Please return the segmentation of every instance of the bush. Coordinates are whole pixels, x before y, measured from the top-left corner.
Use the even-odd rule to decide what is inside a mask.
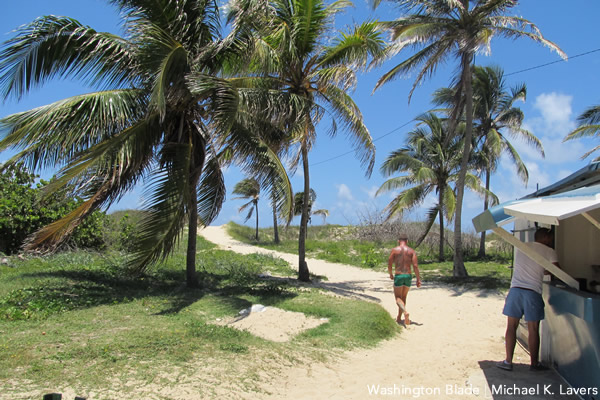
[[[43,188],[48,182],[42,180],[36,184],[37,176],[28,172],[22,163],[0,167],[0,251],[9,255],[19,251],[27,237],[41,228],[63,217],[78,207],[84,200],[70,195],[68,190],[60,191],[46,197],[42,197]],[[73,247],[99,249],[104,248],[103,231],[104,220],[107,216],[103,212],[96,210],[86,217],[84,221],[74,230],[65,244]]]
[[[131,250],[133,245],[139,241],[139,224],[143,217],[143,212],[138,210],[125,210],[114,212],[106,217],[104,227],[104,241],[107,247],[119,251],[127,252]]]

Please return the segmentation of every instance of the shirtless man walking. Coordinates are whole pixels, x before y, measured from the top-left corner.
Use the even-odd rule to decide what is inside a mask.
[[[404,322],[407,327],[410,323],[409,314],[406,308],[406,301],[408,292],[410,288],[412,279],[411,266],[414,267],[416,278],[416,284],[418,288],[421,287],[420,273],[418,267],[417,255],[415,250],[407,246],[408,237],[404,234],[400,234],[398,240],[398,246],[392,249],[388,262],[388,268],[390,279],[394,281],[394,294],[399,310],[396,320],[400,324],[402,320],[402,314],[404,314]],[[392,265],[395,264],[395,270],[392,274]]]

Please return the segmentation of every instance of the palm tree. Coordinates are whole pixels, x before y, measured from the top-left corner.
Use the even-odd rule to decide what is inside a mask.
[[[307,207],[309,216],[308,221],[311,222],[311,217],[314,215],[319,215],[323,217],[324,221],[327,216],[329,216],[329,212],[327,209],[323,209],[313,210],[312,207],[317,198],[316,192],[311,187],[309,197],[309,202]],[[304,208],[304,192],[297,192],[294,197],[294,216],[302,215],[302,212]]]
[[[407,145],[391,153],[381,166],[381,171],[386,177],[399,173],[406,173],[406,175],[392,178],[383,183],[376,195],[411,186],[398,194],[385,209],[387,221],[401,215],[404,211],[419,206],[425,200],[426,196],[435,191],[437,195],[437,204],[429,210],[425,231],[417,241],[417,247],[429,232],[439,215],[439,262],[444,260],[444,217],[450,221],[454,217],[456,201],[455,194],[452,184],[457,183],[461,159],[460,150],[463,146],[461,138],[456,135],[449,135],[449,120],[440,118],[432,112],[417,117],[417,127],[412,131],[408,133]],[[476,191],[483,192],[478,178],[469,172],[466,181],[467,185]]]
[[[475,146],[473,150],[473,156],[485,176],[485,190],[490,191],[491,176],[497,169],[501,155],[506,154],[513,162],[517,169],[517,174],[525,184],[528,180],[528,170],[506,134],[523,140],[538,150],[544,156],[543,146],[539,139],[530,132],[521,127],[524,117],[522,110],[513,104],[517,101],[526,99],[527,90],[525,84],[519,84],[508,90],[504,78],[504,72],[502,68],[495,66],[473,66],[473,113],[475,137]],[[445,104],[451,106],[456,94],[454,89],[449,88],[437,90],[434,96],[434,104]],[[485,243],[486,231],[481,233],[479,257],[485,257]],[[488,209],[490,202],[489,196],[485,195],[484,200],[484,210]]]
[[[259,229],[258,203],[260,196],[260,184],[255,178],[247,178],[239,182],[234,186],[233,193],[241,196],[233,199],[239,199],[250,200],[239,208],[239,213],[247,209],[249,210],[245,220],[245,222],[251,218],[254,211],[256,211],[256,228],[255,239],[259,241]]]
[[[62,167],[49,192],[72,183],[86,201],[68,216],[37,232],[29,246],[54,246],[93,210],[117,200],[142,180],[147,186],[145,219],[141,225],[140,241],[136,245],[130,263],[140,271],[170,253],[187,223],[189,227],[186,268],[187,286],[198,286],[195,263],[197,224],[208,225],[217,215],[226,196],[221,164],[232,149],[245,149],[246,165],[256,164],[250,159],[278,161],[267,150],[255,151],[260,139],[250,135],[244,124],[251,115],[259,115],[258,109],[238,112],[245,98],[227,80],[217,77],[223,65],[233,66],[243,48],[242,37],[235,28],[227,38],[222,39],[218,3],[210,0],[111,0],[121,11],[125,33],[124,37],[96,31],[69,17],[44,16],[18,29],[13,37],[5,42],[0,53],[0,96],[20,98],[31,89],[54,77],[74,76],[98,90],[3,118],[0,126],[7,134],[0,143],[0,150],[14,147],[22,150],[11,162],[22,160],[33,170],[46,167]],[[226,145],[228,151],[220,154],[220,149]]]
[[[458,177],[454,237],[454,276],[468,276],[464,266],[461,235],[462,209],[465,182],[471,150],[473,117],[472,68],[475,53],[481,50],[490,51],[492,37],[499,36],[511,39],[525,37],[543,44],[556,51],[565,59],[566,55],[553,43],[544,38],[538,28],[527,20],[519,17],[505,16],[506,12],[518,4],[517,0],[389,0],[410,14],[389,22],[381,22],[380,26],[390,31],[393,42],[388,48],[386,56],[391,57],[407,47],[414,47],[417,51],[381,77],[377,83],[376,88],[392,80],[415,70],[419,71],[409,95],[409,101],[417,85],[425,78],[434,74],[437,68],[451,57],[458,59],[459,66],[458,89],[451,126],[455,126],[458,115],[464,108],[466,115],[465,138],[460,172]],[[375,0],[376,7],[382,0]]]
[[[281,104],[285,105],[288,112],[281,120],[294,150],[292,169],[302,162],[304,181],[304,197],[299,236],[299,280],[309,281],[309,271],[305,259],[305,239],[309,214],[308,209],[310,188],[309,153],[316,139],[316,126],[327,113],[332,119],[330,134],[334,135],[337,131],[337,124],[341,123],[354,142],[357,156],[370,175],[374,162],[375,148],[359,109],[347,92],[357,83],[353,65],[365,66],[369,54],[377,54],[381,51],[382,43],[374,23],[363,24],[331,43],[334,16],[350,4],[340,0],[326,6],[322,0],[270,0],[266,2],[254,2],[250,0],[240,0],[232,5],[232,14],[238,19],[254,21],[256,33],[254,58],[250,64],[257,72],[263,84],[256,84],[282,94]]]
[[[578,118],[578,127],[566,136],[563,141],[567,141],[587,137],[596,137],[600,136],[600,105],[594,105],[585,110]],[[600,150],[600,145],[594,147],[581,156],[582,160],[586,158],[596,151]],[[593,160],[593,162],[600,161],[600,155]]]

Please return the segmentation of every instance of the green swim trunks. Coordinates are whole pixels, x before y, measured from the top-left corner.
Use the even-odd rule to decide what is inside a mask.
[[[403,286],[409,287],[411,286],[412,276],[411,274],[398,274],[394,276],[394,286],[398,287]]]

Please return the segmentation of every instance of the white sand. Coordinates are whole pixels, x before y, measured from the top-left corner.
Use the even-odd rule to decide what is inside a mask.
[[[501,360],[504,355],[503,337],[505,329],[505,318],[501,314],[504,298],[503,294],[493,291],[462,291],[457,288],[448,288],[423,282],[423,288],[417,289],[414,285],[408,295],[407,304],[413,323],[396,338],[385,342],[373,349],[355,351],[345,354],[342,360],[329,365],[315,363],[309,368],[289,368],[279,381],[268,384],[268,388],[274,394],[269,398],[286,399],[331,399],[406,398],[436,399],[491,398],[484,393],[486,381],[482,367],[486,368],[486,374],[504,373],[491,367],[491,361]],[[339,294],[376,302],[386,309],[395,318],[397,309],[392,292],[392,282],[386,274],[309,258],[308,265],[312,273],[327,276],[328,280],[319,285]],[[297,256],[261,249],[234,241],[225,232],[224,227],[208,227],[200,232],[204,237],[226,249],[245,254],[259,252],[269,253],[285,259],[294,267],[298,264]],[[378,395],[368,393],[371,385],[389,389],[396,385],[396,394]],[[528,364],[528,356],[517,347],[515,362]],[[471,385],[480,391],[479,396],[465,394]],[[421,390],[441,391],[429,395],[417,393]],[[448,393],[446,384],[453,387]]]
[[[328,322],[327,319],[320,319],[308,316],[302,313],[283,310],[275,307],[265,307],[260,304],[255,306],[262,306],[261,310],[255,311],[248,309],[249,311],[235,318],[217,321],[216,324],[221,325],[228,325],[237,329],[245,330],[256,336],[272,341],[279,342],[285,342],[290,340],[296,335],[306,330],[314,328],[324,323]]]

